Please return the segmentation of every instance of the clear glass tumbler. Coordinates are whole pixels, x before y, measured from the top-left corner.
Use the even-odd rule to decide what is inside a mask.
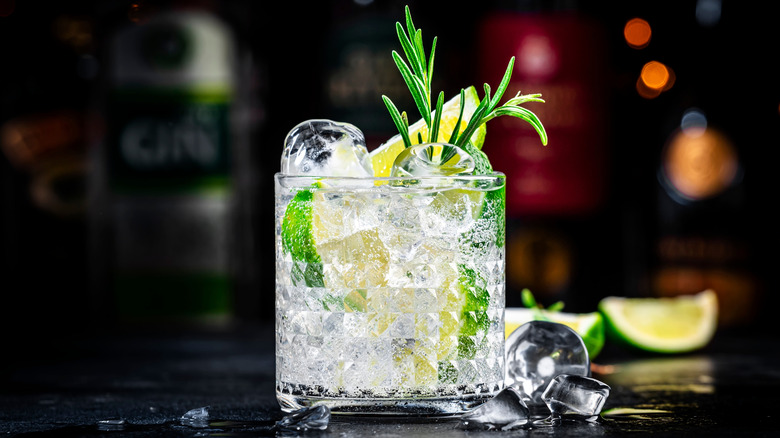
[[[288,411],[323,403],[334,413],[441,415],[460,413],[483,402],[503,388],[504,370],[505,242],[505,175],[497,173],[479,176],[358,178],[275,175],[276,275],[276,396],[283,410]]]

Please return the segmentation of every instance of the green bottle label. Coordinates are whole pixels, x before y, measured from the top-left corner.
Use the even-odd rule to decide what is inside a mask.
[[[184,192],[225,191],[229,187],[230,161],[229,103],[225,97],[212,94],[191,94],[172,92],[167,93],[148,91],[137,93],[125,92],[115,94],[110,116],[109,159],[112,191],[121,192]]]

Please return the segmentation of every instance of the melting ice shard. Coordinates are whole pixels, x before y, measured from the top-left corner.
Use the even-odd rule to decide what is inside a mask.
[[[530,415],[529,409],[524,402],[520,391],[512,387],[507,387],[500,392],[493,398],[483,404],[461,416],[459,428],[469,430],[511,430],[527,424]]]
[[[281,173],[291,175],[328,176],[368,177],[373,176],[373,169],[366,145],[365,136],[357,127],[347,123],[342,123],[324,119],[306,120],[296,126],[291,130],[286,138],[281,160]]]
[[[287,415],[277,422],[276,426],[279,430],[291,432],[297,432],[309,430],[325,430],[328,426],[331,415],[330,409],[324,405],[318,405],[297,410]]]
[[[208,411],[209,407],[201,407],[199,408],[192,409],[187,412],[180,418],[180,422],[182,425],[200,428],[208,427],[209,415]]]
[[[523,391],[525,401],[530,407],[545,406],[541,396],[552,380],[559,374],[567,374],[583,376],[590,376],[590,364],[587,350],[581,337],[574,330],[563,324],[547,321],[532,321],[518,327],[506,340],[506,385],[518,387]]]
[[[610,392],[609,386],[595,379],[576,375],[561,374],[555,377],[544,392],[542,398],[549,408],[553,420],[568,419],[581,419],[589,421],[595,421],[600,413]]]

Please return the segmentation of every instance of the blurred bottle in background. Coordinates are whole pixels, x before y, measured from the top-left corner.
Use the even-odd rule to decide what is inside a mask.
[[[624,81],[619,107],[614,116],[616,131],[627,142],[613,154],[621,165],[617,180],[632,188],[623,199],[623,234],[627,295],[664,297],[696,293],[708,288],[716,291],[720,304],[720,327],[734,328],[761,323],[757,317],[760,307],[771,308],[760,271],[765,263],[759,249],[775,247],[765,211],[767,204],[766,182],[772,165],[764,153],[764,145],[776,138],[776,131],[767,127],[777,124],[775,81],[765,79],[764,56],[748,56],[760,47],[761,34],[770,30],[752,8],[739,6],[721,10],[720,2],[696,1],[676,15],[664,14],[668,6],[660,4],[644,8],[627,8],[622,21],[626,43],[620,47],[617,68],[630,73],[630,79]],[[719,89],[747,82],[761,83],[762,92],[736,106],[724,104]],[[759,31],[752,36],[737,29],[754,26]],[[746,59],[750,61],[722,63],[723,59]],[[637,41],[642,34],[648,38]]]
[[[719,322],[722,327],[733,327],[749,323],[755,318],[760,289],[753,266],[755,254],[750,242],[751,215],[747,211],[744,177],[744,163],[736,144],[729,134],[715,122],[701,108],[689,107],[680,114],[678,127],[671,131],[659,157],[655,226],[652,235],[650,274],[651,295],[664,297],[696,293],[705,289],[714,289],[719,299]]]
[[[498,84],[511,57],[515,57],[512,79],[505,98],[518,93],[541,93],[546,102],[525,105],[539,116],[548,133],[549,143],[545,148],[532,128],[511,118],[499,118],[489,125],[484,148],[497,170],[507,174],[507,306],[520,306],[520,290],[528,287],[541,303],[547,305],[563,299],[569,312],[581,308],[590,311],[595,308],[591,299],[606,288],[602,281],[616,280],[608,272],[616,272],[617,251],[611,251],[613,243],[608,227],[618,222],[604,214],[609,175],[608,100],[608,56],[605,32],[601,23],[591,18],[573,2],[517,2],[501,2],[479,25],[479,83]]]
[[[236,295],[237,284],[255,271],[245,267],[253,261],[253,191],[255,175],[249,152],[250,135],[247,114],[251,67],[233,28],[210,2],[136,2],[112,12],[118,16],[105,49],[105,75],[98,102],[90,188],[90,266],[97,312],[126,321],[139,321],[169,324],[182,322],[203,325],[222,325],[235,319],[237,308],[248,309],[243,299],[258,304],[250,294]]]

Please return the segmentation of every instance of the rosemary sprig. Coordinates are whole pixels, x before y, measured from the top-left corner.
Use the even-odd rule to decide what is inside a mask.
[[[396,22],[396,30],[407,62],[396,51],[392,51],[392,57],[412,95],[416,107],[429,129],[427,139],[419,138],[419,142],[437,142],[444,97],[443,92],[439,93],[435,111],[431,111],[431,90],[434,59],[437,37],[433,39],[430,55],[426,59],[421,30],[414,26],[409,8],[405,6],[406,29],[400,22]],[[515,59],[513,56],[495,93],[491,98],[491,88],[486,82],[484,86],[485,95],[471,116],[464,130],[460,132],[465,104],[465,90],[461,88],[460,99],[460,114],[448,142],[462,148],[469,142],[472,135],[483,124],[497,117],[510,116],[522,119],[532,125],[539,135],[543,145],[547,144],[548,138],[544,127],[536,114],[520,106],[527,102],[544,102],[540,94],[523,95],[518,92],[515,96],[499,106],[499,102],[509,85]],[[388,96],[381,96],[407,148],[412,145],[409,133],[409,124],[406,112],[400,112]]]
[[[484,86],[485,96],[480,102],[465,129],[459,136],[450,139],[450,143],[461,147],[466,144],[478,127],[496,117],[507,115],[519,118],[531,124],[540,136],[542,144],[546,146],[548,139],[545,128],[537,116],[529,110],[519,106],[527,102],[544,102],[540,94],[523,95],[518,92],[514,97],[508,100],[502,105],[497,107],[499,101],[508,87],[515,60],[514,55],[510,60],[501,82],[494,96],[490,97],[491,88],[486,82]],[[461,109],[465,103],[464,93],[461,93]]]
[[[535,300],[534,296],[528,288],[524,288],[521,292],[522,303],[534,313],[534,319],[548,321],[552,320],[545,313],[553,313],[562,311],[564,304],[562,301],[558,301],[545,308]]]
[[[436,111],[431,111],[431,89],[437,36],[433,40],[430,55],[426,58],[421,29],[417,29],[414,25],[409,8],[407,5],[405,9],[406,29],[397,21],[396,26],[396,31],[408,64],[397,51],[392,51],[392,57],[402,76],[412,96],[418,110],[429,129],[427,142],[436,142],[438,135],[438,127],[440,122],[444,96],[443,92],[439,93],[437,101]],[[408,119],[405,112],[401,113],[388,96],[382,95],[383,100],[390,113],[393,120],[407,147],[411,146],[411,141],[408,130],[409,126]]]

